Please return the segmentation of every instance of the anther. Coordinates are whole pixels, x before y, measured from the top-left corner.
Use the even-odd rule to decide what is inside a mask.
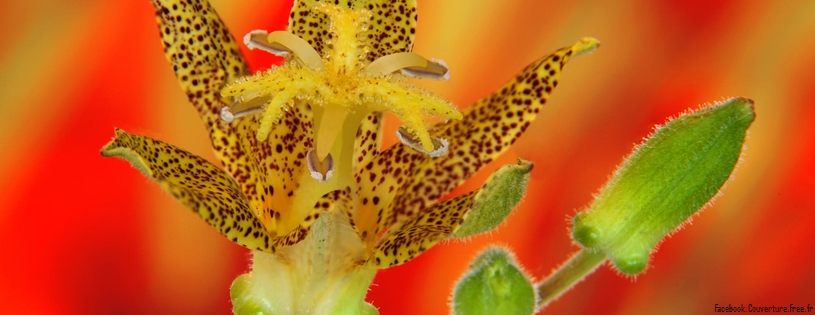
[[[246,34],[244,38],[244,44],[250,49],[258,49],[283,57],[289,57],[293,56],[300,60],[304,66],[312,69],[316,69],[322,66],[323,62],[320,56],[308,42],[297,36],[291,33],[283,31],[276,31],[270,34],[262,30],[255,30]]]
[[[229,107],[223,107],[221,110],[221,119],[228,123],[230,123],[236,118],[251,114],[258,113],[264,111],[263,106],[270,101],[271,97],[267,96],[253,98],[245,102],[238,100]]]
[[[229,111],[229,107],[226,107],[226,106],[222,108],[221,111],[220,115],[222,120],[228,123],[230,123],[233,121],[234,117],[234,115]]]
[[[417,54],[409,52],[401,52],[388,55],[378,58],[365,67],[364,72],[376,75],[386,75],[398,71],[407,76],[412,77],[449,80],[450,74],[448,67],[443,61],[435,59],[428,60]]]
[[[435,80],[442,80],[449,81],[450,77],[450,73],[449,68],[444,60],[433,58],[426,63],[428,64],[424,67],[408,67],[401,69],[402,74],[410,77],[434,79]]]
[[[396,134],[398,139],[404,144],[417,151],[428,155],[432,157],[438,157],[443,156],[448,153],[449,143],[446,139],[440,138],[430,138],[433,145],[433,150],[429,151],[425,150],[420,141],[414,138],[407,130],[404,126],[400,126],[397,130]]]
[[[326,182],[330,180],[332,176],[334,168],[333,158],[329,153],[323,161],[320,162],[314,149],[312,149],[307,152],[306,157],[307,166],[311,176],[320,183]]]

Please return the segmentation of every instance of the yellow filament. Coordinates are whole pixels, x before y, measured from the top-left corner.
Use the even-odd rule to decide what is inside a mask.
[[[437,79],[449,79],[449,72],[447,68],[441,64],[430,61],[419,55],[411,52],[400,52],[381,57],[375,60],[363,69],[363,72],[374,75],[387,75],[400,70],[406,70],[413,73],[404,73],[402,74],[415,75],[421,77],[427,77]]]
[[[315,143],[317,155],[320,162],[324,160],[330,151],[335,139],[342,129],[345,119],[348,114],[348,110],[339,105],[331,104],[325,106],[325,110],[322,115],[315,139]]]
[[[323,62],[320,56],[308,42],[297,36],[291,33],[283,31],[275,31],[268,35],[267,39],[270,44],[278,43],[283,46],[302,62],[307,68],[316,69],[322,66]]]
[[[376,75],[386,75],[407,67],[413,67],[426,68],[429,62],[423,57],[417,54],[409,52],[402,53],[397,53],[381,57],[373,61],[372,63],[365,67],[364,72]]]

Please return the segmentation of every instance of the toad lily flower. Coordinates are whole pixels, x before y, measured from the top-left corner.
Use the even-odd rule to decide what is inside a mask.
[[[364,302],[365,293],[377,269],[399,265],[419,255],[443,239],[466,236],[483,231],[468,222],[484,222],[485,212],[478,212],[499,195],[489,190],[514,171],[523,175],[514,185],[520,199],[531,164],[525,161],[499,170],[481,189],[443,201],[439,200],[507,149],[525,131],[557,84],[562,68],[571,57],[593,50],[599,43],[590,37],[538,60],[495,93],[460,112],[447,101],[413,86],[404,77],[448,79],[450,74],[444,62],[424,58],[411,52],[417,17],[415,0],[387,1],[295,1],[286,32],[251,31],[243,40],[248,47],[287,57],[285,63],[251,76],[235,41],[211,6],[204,0],[153,0],[166,55],[183,89],[208,130],[215,153],[225,169],[169,144],[116,129],[115,138],[102,149],[102,155],[123,157],[229,239],[254,251],[252,272],[237,278],[232,287],[234,312],[275,314],[376,313],[376,309]],[[401,142],[380,152],[382,113],[390,110],[405,124],[396,134]],[[443,122],[430,126],[423,119],[429,115],[444,117]],[[503,207],[513,208],[517,200]]]

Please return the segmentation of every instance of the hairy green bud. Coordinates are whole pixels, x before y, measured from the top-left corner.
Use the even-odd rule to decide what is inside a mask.
[[[532,281],[515,262],[513,254],[506,249],[499,247],[490,247],[484,251],[472,262],[469,271],[457,282],[453,295],[452,307],[454,315],[477,315],[481,314],[504,315],[533,314],[536,304],[536,293],[532,285]]]
[[[629,275],[639,274],[646,269],[650,253],[663,238],[682,225],[691,216],[706,205],[719,191],[730,176],[739,160],[747,130],[755,118],[752,100],[744,98],[732,98],[723,103],[719,103],[679,116],[658,129],[625,160],[588,209],[576,215],[573,220],[572,238],[585,248],[604,252],[618,270]]]
[[[518,164],[504,166],[490,176],[476,196],[471,209],[464,224],[454,233],[453,237],[464,237],[491,231],[501,223],[512,211],[517,205],[525,194],[533,164],[527,160],[519,159]]]

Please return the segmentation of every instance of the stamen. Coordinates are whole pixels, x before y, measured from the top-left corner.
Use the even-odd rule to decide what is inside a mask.
[[[287,57],[291,54],[297,58],[307,67],[312,69],[316,69],[322,66],[323,62],[320,56],[309,43],[297,36],[291,33],[283,31],[276,31],[270,34],[262,30],[254,30],[245,35],[244,40],[245,45],[250,49],[258,49],[263,50],[278,56]]]
[[[404,126],[400,126],[397,130],[396,134],[398,139],[404,144],[410,147],[415,150],[428,155],[432,157],[439,157],[447,154],[449,146],[449,142],[445,139],[441,138],[430,138],[433,145],[433,150],[428,152],[429,151],[425,150],[420,141],[411,136],[410,134]]]
[[[428,60],[417,54],[409,52],[403,52],[401,53],[396,53],[381,57],[375,60],[365,67],[364,72],[375,75],[386,75],[400,70],[405,75],[413,77],[449,80],[450,76],[449,70],[444,62],[440,60]]]
[[[341,106],[333,104],[325,105],[325,110],[322,115],[315,137],[315,142],[317,157],[321,160],[326,158],[330,151],[337,136],[341,131],[346,118],[349,113],[347,109]]]
[[[225,97],[234,97],[235,104],[221,112],[223,120],[230,121],[240,116],[264,110],[256,136],[258,140],[265,141],[274,125],[294,101],[306,102],[323,109],[315,111],[314,130],[314,148],[317,160],[321,161],[326,159],[338,136],[345,129],[356,131],[357,126],[345,125],[346,117],[352,113],[376,111],[391,111],[404,123],[406,128],[401,135],[402,141],[414,147],[420,146],[419,151],[435,156],[445,155],[447,143],[444,139],[433,139],[430,135],[424,117],[436,115],[449,119],[461,119],[462,115],[450,102],[417,88],[402,76],[392,76],[394,72],[400,71],[404,76],[449,80],[450,72],[446,64],[440,60],[428,60],[417,54],[408,52],[396,53],[381,57],[368,64],[363,60],[368,48],[360,43],[372,13],[365,10],[343,10],[333,5],[323,4],[315,7],[330,17],[332,24],[330,28],[332,35],[324,43],[326,49],[322,57],[303,39],[291,33],[280,31],[269,34],[259,30],[250,32],[243,40],[250,49],[261,49],[290,59],[285,64],[256,75],[242,78],[224,87],[220,94]]]
[[[230,123],[236,118],[251,114],[258,113],[263,111],[263,106],[270,101],[271,97],[267,96],[262,97],[258,97],[245,102],[241,101],[237,101],[232,105],[228,107],[223,107],[221,111],[221,117],[225,122]]]
[[[320,183],[326,182],[330,180],[332,176],[334,168],[333,158],[329,153],[321,163],[318,159],[316,152],[313,148],[307,152],[306,157],[307,166],[311,176]]]
[[[228,123],[231,123],[234,119],[234,115],[229,111],[229,107],[226,107],[226,106],[222,108],[221,111],[220,115],[222,120]]]
[[[425,91],[418,89],[403,81],[397,80],[393,81],[376,81],[375,84],[361,86],[356,89],[363,94],[375,96],[373,103],[378,107],[371,106],[375,110],[385,110],[393,112],[400,119],[415,138],[419,141],[426,152],[434,151],[434,147],[425,122],[423,116],[427,114],[440,116],[450,119],[461,119],[462,115],[452,104]]]
[[[449,68],[443,60],[434,58],[427,62],[427,67],[406,67],[401,70],[402,74],[411,77],[421,78],[425,78],[437,80],[442,80],[449,81],[450,77],[450,73]]]
[[[257,49],[262,50],[268,52],[277,56],[286,57],[290,51],[287,47],[283,47],[280,45],[276,45],[268,41],[268,32],[264,30],[254,30],[247,33],[244,37],[244,44],[251,50]]]

